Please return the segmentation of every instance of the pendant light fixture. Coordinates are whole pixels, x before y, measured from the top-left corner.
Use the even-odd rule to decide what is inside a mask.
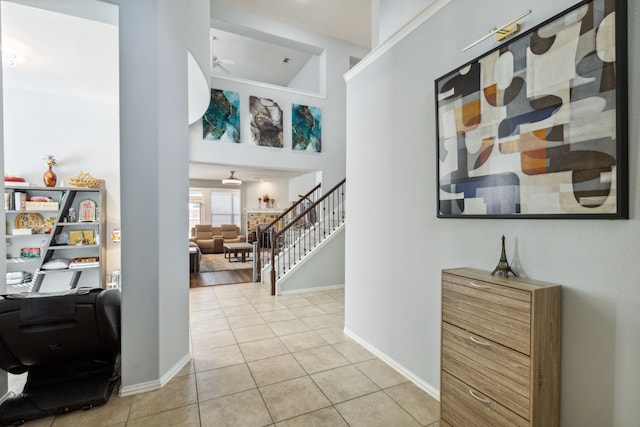
[[[230,171],[231,173],[229,178],[225,179],[222,180],[222,184],[229,185],[241,185],[242,183],[242,181],[234,176],[235,171]]]

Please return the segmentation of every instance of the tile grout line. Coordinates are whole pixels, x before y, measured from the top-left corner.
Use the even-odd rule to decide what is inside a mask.
[[[222,313],[227,326],[225,330],[229,330],[234,340],[236,345],[240,351],[242,358],[261,397],[262,402],[274,424],[276,423],[274,415],[268,405],[263,392],[263,388],[292,380],[290,379],[282,380],[260,386],[254,372],[250,367],[250,363],[264,361],[283,356],[291,356],[301,367],[305,374],[292,379],[308,377],[311,382],[330,404],[321,408],[298,414],[289,418],[277,421],[278,423],[309,414],[330,407],[334,409],[345,423],[349,425],[341,412],[337,409],[337,405],[381,392],[396,405],[401,408],[403,412],[420,425],[422,425],[416,417],[398,401],[388,393],[390,389],[409,382],[405,377],[402,382],[383,388],[378,385],[373,378],[355,364],[377,359],[375,355],[369,359],[359,360],[354,362],[339,350],[341,344],[354,341],[349,339],[335,342],[330,341],[317,332],[321,330],[328,330],[338,327],[330,324],[314,328],[304,321],[315,317],[325,316],[342,317],[341,323],[344,328],[344,311],[329,312],[318,305],[344,304],[344,300],[336,298],[336,293],[327,294],[320,292],[310,297],[299,297],[309,303],[300,305],[294,302],[294,306],[288,306],[286,302],[297,299],[299,296],[294,296],[278,299],[252,288],[248,289],[240,287],[237,292],[222,293],[218,294],[214,291],[215,300]],[[326,393],[314,379],[313,375],[348,366],[353,367],[376,386],[377,390],[344,400],[343,402],[333,403]],[[295,355],[304,351],[329,348],[341,355],[348,363],[344,365],[310,373]],[[230,325],[229,318],[253,315],[258,313],[258,318],[262,320],[274,336],[253,339],[239,343],[235,330],[244,326],[239,326],[235,328]],[[241,346],[243,344],[276,338],[286,352],[268,357],[260,358],[249,362]],[[305,333],[312,333],[326,344],[294,351],[282,338]],[[248,304],[240,304],[236,306],[249,305],[253,309],[253,313],[227,315],[235,305],[224,308],[220,301],[233,298],[244,298]],[[273,323],[293,321],[294,320],[300,322],[309,329],[305,331],[299,331],[278,335],[277,331],[272,325]],[[294,317],[290,319],[268,321],[266,313],[273,313],[286,310]],[[314,307],[325,314],[304,315],[307,311],[303,307]],[[259,311],[257,305],[272,303],[273,309]],[[236,392],[214,398],[215,399],[240,393]],[[313,297],[325,297],[329,299],[317,298],[315,303]],[[244,327],[260,326],[262,325],[249,325]],[[351,357],[358,358],[357,354]],[[198,383],[196,379],[196,388]]]

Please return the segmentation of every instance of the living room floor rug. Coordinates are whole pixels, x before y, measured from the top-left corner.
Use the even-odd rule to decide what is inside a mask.
[[[249,256],[246,262],[235,261],[234,257],[230,258],[234,261],[230,261],[224,257],[224,254],[203,254],[200,263],[200,272],[223,271],[253,268],[253,262]],[[238,256],[237,260],[241,259]]]

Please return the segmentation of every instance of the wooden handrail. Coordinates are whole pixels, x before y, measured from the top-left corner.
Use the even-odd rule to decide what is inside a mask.
[[[306,209],[289,222],[289,223],[274,235],[272,235],[272,241],[274,238],[276,239],[287,230],[294,224],[300,220],[304,219],[305,215],[317,207],[320,203],[331,195],[336,190],[346,182],[346,178],[345,178],[333,187],[326,193],[320,198],[314,202]],[[305,199],[304,195],[301,200]],[[272,246],[272,253],[273,251],[273,244]]]
[[[299,206],[300,203],[321,187],[321,183],[318,183],[314,188],[307,193],[299,200],[282,213],[272,222],[266,227],[261,231],[265,232],[271,228],[275,226],[275,224],[283,218],[290,212]]]

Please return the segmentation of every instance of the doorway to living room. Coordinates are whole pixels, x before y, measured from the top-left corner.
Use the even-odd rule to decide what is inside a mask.
[[[189,188],[189,227],[190,237],[199,247],[204,244],[200,249],[196,269],[191,271],[190,278],[190,287],[206,286],[247,282],[252,281],[253,277],[252,262],[251,257],[240,259],[226,255],[222,244],[216,251],[217,245],[209,245],[206,240],[198,240],[203,238],[202,231],[211,233],[211,239],[222,238],[229,239],[228,230],[232,227],[240,237],[244,235],[241,231],[241,204],[242,190],[238,188]]]

